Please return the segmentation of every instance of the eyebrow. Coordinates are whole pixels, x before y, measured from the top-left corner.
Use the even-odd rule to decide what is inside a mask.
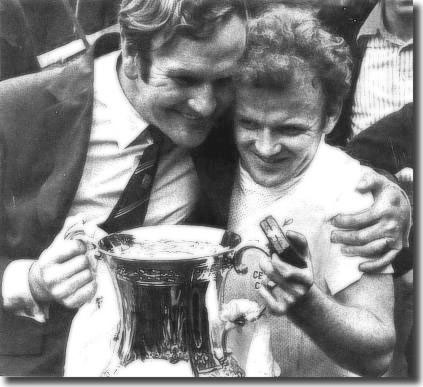
[[[193,78],[196,78],[196,76],[191,72],[184,69],[169,69],[165,72],[169,76],[185,76]]]
[[[287,127],[297,127],[295,128],[306,130],[306,124],[300,121],[296,121],[292,122],[293,121],[287,121],[289,122],[284,122],[280,124],[270,125],[271,129],[275,129]],[[245,120],[257,125],[262,125],[262,123],[257,120],[253,118],[251,118],[241,113],[235,113],[235,118],[238,120]]]
[[[204,78],[200,75],[196,74],[191,71],[187,70],[183,68],[170,68],[172,69],[167,69],[166,74],[167,76],[172,77],[187,77],[191,78],[195,80],[201,80]],[[232,72],[225,72],[221,74],[219,74],[217,78],[228,78],[232,76]]]
[[[246,120],[256,124],[259,124],[259,122],[253,118],[250,118],[245,115],[241,113],[235,113],[235,118],[238,120]]]

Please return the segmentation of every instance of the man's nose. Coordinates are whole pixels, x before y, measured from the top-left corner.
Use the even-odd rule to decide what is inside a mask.
[[[196,87],[192,92],[191,98],[188,101],[188,106],[195,112],[204,117],[210,116],[215,112],[217,103],[215,94],[213,86],[209,83],[205,83]]]
[[[269,158],[278,154],[281,150],[281,145],[273,134],[269,128],[265,128],[261,131],[259,131],[258,136],[255,142],[255,147],[259,155],[264,157]]]

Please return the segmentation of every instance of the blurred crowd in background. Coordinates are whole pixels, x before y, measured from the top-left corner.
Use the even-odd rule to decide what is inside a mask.
[[[0,0],[0,46],[1,50],[0,79],[4,79],[24,73],[28,73],[38,69],[39,65],[36,57],[62,46],[79,38],[74,24],[66,8],[66,2],[70,7],[80,24],[84,33],[88,35],[98,32],[117,23],[117,15],[119,7],[119,0]],[[323,1],[309,0],[301,0],[295,3],[307,3],[320,8],[321,18],[333,27],[335,32],[344,36],[347,41],[351,42],[358,29],[376,2],[375,0],[327,0]],[[256,2],[259,6],[267,1],[250,0],[253,7]],[[74,53],[70,51],[70,56]]]

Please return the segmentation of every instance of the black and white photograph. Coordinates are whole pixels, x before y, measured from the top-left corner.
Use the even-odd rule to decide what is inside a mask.
[[[417,146],[414,117],[414,38],[418,4],[405,0],[0,0],[0,377],[7,382],[45,378],[92,380],[162,380],[169,382],[243,379],[247,381],[332,380],[379,380],[407,382],[418,380],[418,311],[414,281],[416,211],[413,196]]]

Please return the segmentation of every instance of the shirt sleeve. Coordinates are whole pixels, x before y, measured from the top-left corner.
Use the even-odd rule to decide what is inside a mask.
[[[43,323],[47,321],[49,314],[49,305],[40,306],[34,299],[30,290],[29,283],[28,281],[30,268],[34,261],[29,259],[22,259],[11,262],[7,267],[4,273],[2,285],[3,307],[7,310],[12,311],[16,316],[27,317],[33,319],[38,322]]]
[[[331,295],[336,294],[361,279],[363,272],[359,270],[359,265],[364,262],[372,260],[368,258],[359,256],[347,256],[342,253],[340,244],[330,243],[329,252],[329,256],[326,262],[325,269],[325,280]],[[339,213],[353,213],[366,210],[373,204],[373,198],[371,194],[362,194],[352,190],[350,192],[342,194],[335,202],[333,208],[334,212],[329,216],[331,217]],[[389,265],[379,271],[382,274],[393,274],[393,266]],[[328,221],[327,225],[329,228],[329,234],[336,228]]]

